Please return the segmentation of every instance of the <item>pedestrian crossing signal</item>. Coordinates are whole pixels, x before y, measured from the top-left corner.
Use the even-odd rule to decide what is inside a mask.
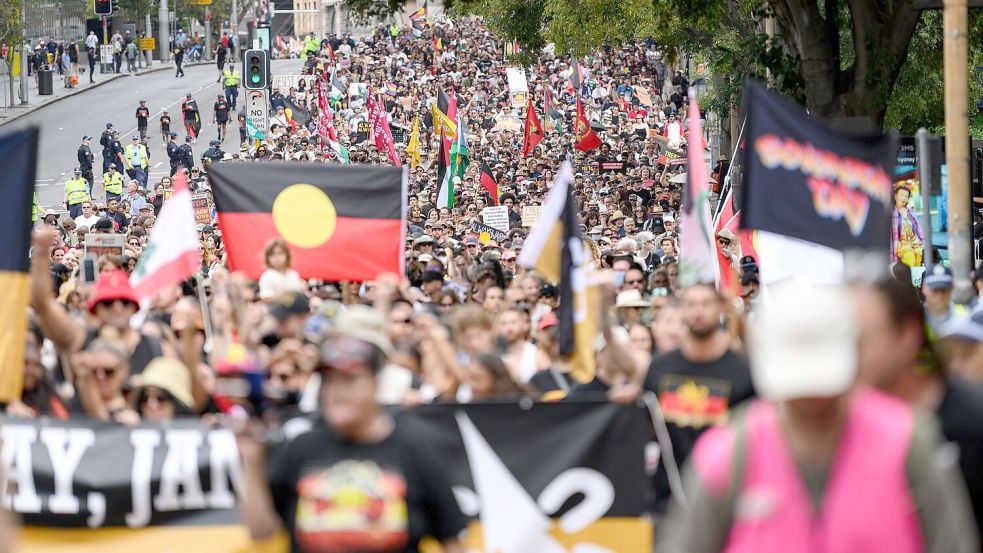
[[[96,15],[101,16],[107,16],[113,14],[113,0],[93,0],[93,10]]]
[[[267,51],[258,49],[250,49],[245,52],[245,88],[255,90],[268,88],[269,64],[269,59]]]

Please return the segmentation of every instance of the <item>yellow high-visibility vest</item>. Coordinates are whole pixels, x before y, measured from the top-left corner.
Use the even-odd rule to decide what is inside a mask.
[[[106,192],[116,194],[122,195],[123,191],[123,183],[122,174],[118,172],[114,173],[110,172],[106,172],[104,175],[104,187]]]
[[[81,177],[70,179],[66,182],[67,203],[70,205],[76,205],[84,202],[89,201],[88,184],[84,178]]]
[[[238,70],[232,71],[230,72],[227,68],[224,73],[225,77],[224,83],[226,87],[234,86],[238,86],[240,77]]]
[[[144,170],[147,166],[147,152],[146,148],[143,144],[139,144],[139,152],[140,168]],[[135,151],[132,144],[128,144],[124,150],[124,155],[128,164],[134,167],[133,160]]]

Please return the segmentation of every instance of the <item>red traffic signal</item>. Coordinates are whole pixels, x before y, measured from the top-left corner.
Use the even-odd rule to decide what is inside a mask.
[[[113,10],[112,0],[93,0],[94,14],[102,16],[107,16],[112,14]]]

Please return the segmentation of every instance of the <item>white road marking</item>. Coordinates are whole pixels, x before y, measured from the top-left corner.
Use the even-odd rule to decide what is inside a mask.
[[[155,169],[159,167],[164,162],[159,162],[154,165],[154,167]]]

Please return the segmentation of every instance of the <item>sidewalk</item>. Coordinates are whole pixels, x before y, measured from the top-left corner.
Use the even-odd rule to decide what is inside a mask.
[[[13,107],[4,109],[0,107],[0,127],[27,115],[50,104],[125,77],[132,76],[137,77],[141,75],[166,70],[174,71],[174,65],[169,61],[163,63],[155,60],[153,65],[149,68],[143,68],[137,73],[129,74],[124,71],[118,74],[112,73],[101,74],[99,68],[97,64],[93,83],[89,82],[88,66],[85,73],[79,75],[79,84],[74,88],[64,88],[64,79],[55,73],[53,75],[52,95],[42,96],[38,94],[38,89],[33,73],[28,79],[28,94],[29,104],[23,105],[18,103]],[[15,80],[15,90],[14,94],[15,102],[19,102],[19,80]],[[207,61],[184,64],[185,68],[194,66],[214,63]]]

